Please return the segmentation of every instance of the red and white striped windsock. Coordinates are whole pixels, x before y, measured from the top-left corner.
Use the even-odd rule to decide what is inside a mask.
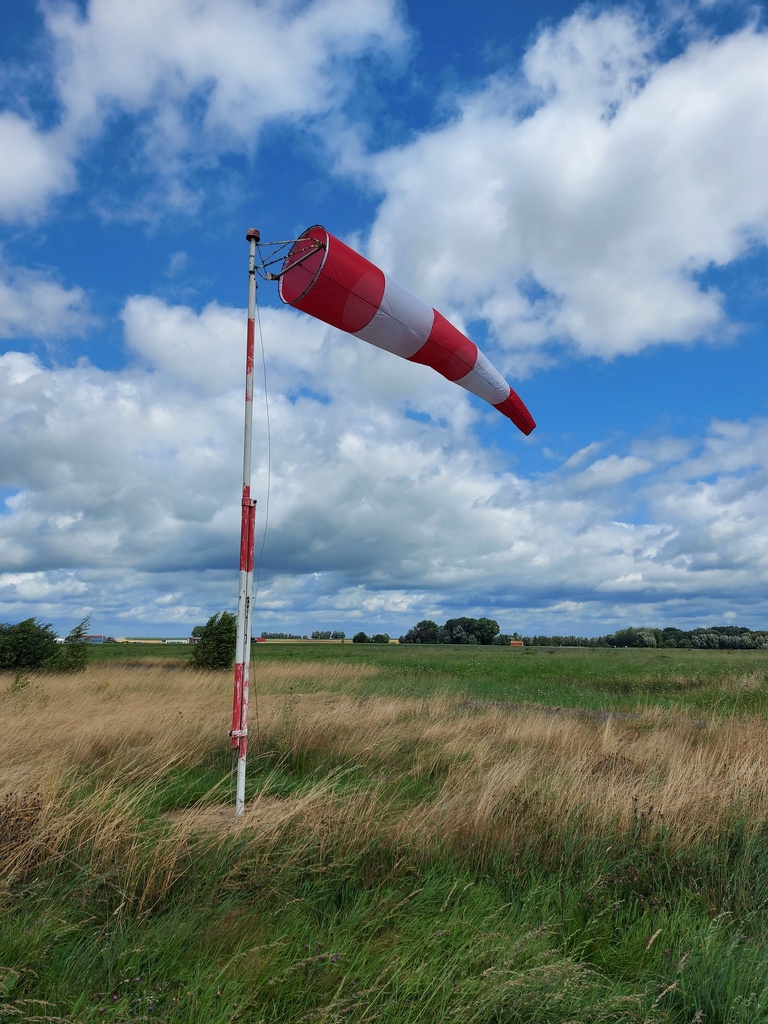
[[[308,229],[294,244],[285,260],[279,276],[279,293],[282,301],[356,337],[411,361],[428,365],[447,378],[490,403],[527,435],[535,428],[535,421],[520,398],[475,344],[436,311],[322,227],[317,225]]]

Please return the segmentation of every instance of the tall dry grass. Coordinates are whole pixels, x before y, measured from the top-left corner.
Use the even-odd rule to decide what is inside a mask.
[[[79,675],[37,675],[17,680],[12,674],[0,674],[0,783],[5,787],[73,766],[94,766],[108,762],[115,768],[142,765],[147,772],[162,768],[170,758],[195,763],[202,752],[225,744],[231,715],[232,673],[192,671],[186,663],[147,660],[142,662],[95,664]],[[301,686],[335,686],[347,681],[354,686],[373,671],[364,667],[324,665],[322,680],[315,682],[319,673],[308,665],[287,666],[276,664],[263,669],[258,682],[268,709],[280,694]],[[259,691],[252,692],[251,725],[254,742],[258,744]]]
[[[412,700],[356,694],[372,668],[347,664],[274,664],[262,668],[251,704],[251,759],[263,782],[242,824],[267,845],[294,828],[322,843],[333,833],[359,846],[381,836],[420,848],[510,852],[538,837],[551,846],[555,833],[578,832],[585,844],[607,834],[658,836],[677,849],[717,835],[738,818],[748,832],[763,829],[768,821],[768,724],[759,719],[701,722],[660,711],[615,717],[519,708],[511,714],[497,707],[466,707],[454,698]],[[89,820],[100,817],[99,835],[85,831],[79,840],[103,851],[125,841],[148,796],[172,766],[191,766],[226,748],[231,680],[228,673],[202,673],[161,662],[93,666],[80,676],[42,676],[19,688],[11,677],[0,677],[0,791],[24,802],[38,792],[36,817],[54,846],[77,829],[65,811],[84,772],[97,773],[99,784],[77,805]],[[300,763],[312,766],[312,783],[285,799],[269,798],[269,770]],[[176,837],[197,827],[190,815],[173,822]],[[228,819],[209,814],[207,821],[229,828]],[[95,805],[111,807],[109,815],[91,815]],[[224,802],[224,787],[206,802]],[[412,784],[403,798],[401,783]]]
[[[764,989],[763,907],[768,807],[768,725],[760,719],[697,721],[655,710],[624,716],[474,704],[446,696],[415,700],[360,694],[375,669],[346,664],[262,665],[252,696],[248,805],[236,820],[227,755],[232,676],[160,663],[93,665],[80,676],[0,677],[0,911],[7,912],[2,968],[21,981],[11,1009],[23,1019],[30,998],[55,996],[58,1007],[74,1005],[70,976],[91,994],[70,1020],[252,1020],[464,1022],[488,1020],[668,1024],[707,1019],[749,1024],[760,1015],[724,1016],[738,998],[759,1004]],[[183,1015],[180,993],[203,999],[198,1016]],[[39,958],[61,975],[58,988],[37,975]],[[720,868],[721,852],[734,835],[735,856]],[[147,975],[153,980],[147,994],[128,998]]]

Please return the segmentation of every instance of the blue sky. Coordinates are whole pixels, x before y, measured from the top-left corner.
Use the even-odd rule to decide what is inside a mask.
[[[333,629],[400,634],[421,619],[488,614],[507,632],[597,635],[634,625],[768,625],[768,413],[765,329],[768,312],[768,41],[764,5],[742,3],[485,5],[383,0],[92,0],[52,2],[0,6],[0,622],[36,616],[65,631],[90,612],[94,631],[115,635],[182,635],[237,599],[248,227],[259,227],[263,240],[291,238],[316,222],[349,242],[471,335],[522,396],[539,424],[529,439],[482,402],[439,377],[280,305],[273,283],[258,287],[265,374],[256,381],[254,471],[260,535],[255,631]]]

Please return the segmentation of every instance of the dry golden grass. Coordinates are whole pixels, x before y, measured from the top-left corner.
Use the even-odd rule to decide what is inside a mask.
[[[229,726],[232,685],[231,672],[194,672],[185,664],[158,660],[135,663],[93,665],[80,675],[35,675],[20,689],[11,674],[0,674],[0,784],[5,788],[40,772],[59,771],[73,765],[94,765],[104,761],[128,766],[140,756],[145,772],[166,765],[170,753],[177,758],[199,760],[201,750],[220,744]],[[293,687],[316,688],[318,672],[312,665],[283,666],[270,664],[260,673],[259,686],[268,707]],[[322,685],[356,684],[372,671],[364,667],[330,665],[323,668]],[[258,729],[259,697],[252,689],[251,719],[254,734]]]
[[[169,865],[177,865],[192,833],[243,830],[266,849],[289,829],[311,834],[314,844],[333,843],[342,835],[361,845],[382,834],[413,847],[509,851],[537,836],[549,843],[553,832],[576,829],[585,841],[616,831],[650,837],[663,829],[674,847],[717,834],[739,815],[755,830],[768,822],[768,724],[758,719],[696,723],[680,715],[653,711],[621,719],[521,708],[509,714],[497,707],[465,709],[452,697],[417,700],[355,695],[372,669],[349,665],[269,665],[261,671],[251,702],[251,754],[262,766],[309,757],[326,768],[326,780],[288,801],[258,796],[235,826],[226,810],[202,809],[173,817],[167,838]],[[16,811],[35,818],[36,843],[84,843],[105,856],[119,847],[128,863],[141,863],[141,840],[134,824],[147,797],[171,764],[193,765],[212,752],[227,748],[231,674],[199,673],[166,662],[92,666],[80,676],[40,676],[19,690],[10,675],[0,678],[0,791],[20,801],[39,791],[35,814],[18,804]],[[97,769],[100,785],[72,811],[68,793],[83,770]],[[397,797],[397,781],[418,779],[425,787],[419,800]],[[149,883],[143,866],[141,892],[163,889],[162,878]],[[355,769],[354,785],[338,786],[344,771]],[[17,856],[35,856],[33,845]],[[343,693],[345,680],[355,693]]]

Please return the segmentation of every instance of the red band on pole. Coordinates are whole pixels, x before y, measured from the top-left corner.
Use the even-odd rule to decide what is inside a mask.
[[[247,382],[250,381],[250,387],[246,386],[246,401],[252,401],[253,397],[253,393],[252,382],[254,366],[254,355],[255,345],[254,341],[255,333],[255,324],[253,319],[248,319],[247,326],[246,376]]]
[[[254,538],[256,501],[250,497],[250,487],[244,487],[241,505],[241,527],[240,560],[239,567],[241,572],[253,573],[254,564]]]
[[[232,748],[238,748],[240,744],[240,738],[236,735],[241,729],[242,698],[243,690],[243,663],[239,662],[235,664],[234,683],[232,723],[230,733]]]

